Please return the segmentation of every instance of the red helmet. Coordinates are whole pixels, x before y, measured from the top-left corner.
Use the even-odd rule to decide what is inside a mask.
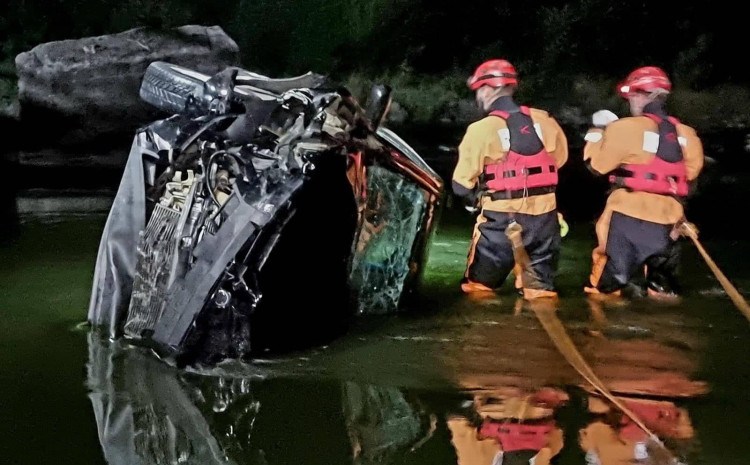
[[[467,80],[467,84],[470,89],[474,91],[485,85],[492,87],[499,87],[509,85],[518,85],[516,70],[513,65],[508,61],[501,59],[493,59],[483,63],[477,68],[472,76]]]
[[[653,66],[645,66],[637,69],[631,72],[623,82],[618,85],[617,91],[623,98],[627,98],[637,92],[651,93],[657,91],[670,92],[672,85],[666,73],[660,68]]]

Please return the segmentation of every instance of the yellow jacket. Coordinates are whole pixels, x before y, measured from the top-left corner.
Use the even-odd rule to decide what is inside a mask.
[[[659,135],[657,124],[646,116],[633,116],[611,122],[605,129],[591,128],[585,138],[584,159],[596,173],[606,174],[616,169],[622,164],[648,164],[655,156],[655,146],[647,141],[646,133]],[[636,218],[661,224],[673,224],[679,221],[684,215],[683,205],[671,196],[651,193],[630,191],[624,188],[617,188],[609,195],[605,210],[614,211]],[[679,123],[676,127],[686,168],[688,181],[695,180],[703,167],[704,157],[702,143],[693,128]]]
[[[453,182],[468,190],[475,189],[486,164],[492,164],[503,160],[507,153],[503,148],[498,132],[508,128],[504,119],[494,116],[488,116],[469,126],[459,146],[458,160],[453,175]],[[566,136],[556,120],[543,110],[530,108],[531,118],[539,130],[544,147],[556,162],[557,169],[564,165],[568,157],[568,145]],[[553,192],[524,198],[493,200],[486,196],[481,199],[482,209],[501,212],[513,212],[537,215],[549,212],[556,208],[556,197]]]

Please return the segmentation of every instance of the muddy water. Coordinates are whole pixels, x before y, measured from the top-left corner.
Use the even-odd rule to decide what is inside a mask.
[[[187,373],[173,370],[139,349],[105,341],[80,323],[84,322],[96,249],[104,219],[103,215],[22,222],[19,234],[0,250],[0,464],[178,464],[345,464],[383,463],[489,465],[499,452],[498,425],[514,425],[512,418],[522,417],[525,425],[543,425],[539,465],[547,452],[560,464],[582,464],[596,456],[604,463],[625,463],[644,451],[638,448],[644,434],[606,405],[556,351],[530,309],[515,298],[510,284],[497,296],[470,299],[458,293],[457,282],[463,270],[472,218],[448,209],[434,238],[422,288],[407,313],[358,321],[345,336],[301,352],[267,356],[252,366],[226,364],[209,372]],[[581,295],[593,239],[591,224],[577,223],[565,240],[559,280],[562,299],[557,312],[575,343],[602,380],[641,415],[671,450],[689,463],[747,464],[750,456],[750,360],[747,356],[750,326],[723,293],[698,254],[686,243],[683,272],[686,293],[680,303],[657,303],[649,301],[592,303]],[[740,290],[750,290],[749,243],[706,239],[705,246]],[[506,463],[529,459],[506,451]],[[517,445],[504,436],[507,450]]]

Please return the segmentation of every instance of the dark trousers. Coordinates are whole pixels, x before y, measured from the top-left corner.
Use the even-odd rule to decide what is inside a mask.
[[[522,236],[523,244],[530,258],[531,276],[524,276],[525,288],[555,291],[554,282],[559,256],[561,238],[557,212],[553,211],[541,215],[515,214],[489,211],[484,210],[478,217],[469,253],[469,258],[466,276],[469,280],[483,284],[491,288],[500,287],[514,267],[515,262],[511,242],[504,232],[514,219],[523,229]]]
[[[660,291],[677,292],[677,268],[679,261],[679,244],[669,237],[673,226],[655,223],[631,217],[614,211],[611,217],[606,245],[606,262],[597,286],[600,292],[609,293],[622,289],[630,283],[640,287],[646,285]],[[644,265],[647,271],[644,275]]]

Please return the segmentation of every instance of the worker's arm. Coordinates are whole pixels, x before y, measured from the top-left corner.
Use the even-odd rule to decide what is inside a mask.
[[[584,160],[592,171],[598,174],[606,174],[619,167],[630,153],[634,132],[639,132],[625,119],[610,123],[605,129],[597,128],[593,128],[589,130],[585,137],[586,143],[583,150]]]
[[[702,143],[700,139],[697,135],[694,129],[686,126],[681,126],[678,132],[681,138],[680,142],[683,149],[683,154],[687,175],[687,180],[692,181],[696,179],[703,168],[704,162],[704,153]]]
[[[469,201],[474,200],[477,194],[477,186],[484,167],[484,157],[494,154],[496,159],[502,152],[499,137],[495,134],[489,132],[488,125],[483,120],[469,126],[458,148],[458,160],[452,177],[452,187],[455,194]]]
[[[557,121],[553,118],[549,117],[546,124],[548,126],[547,131],[543,130],[543,134],[552,134],[554,143],[549,143],[546,136],[544,141],[546,150],[553,158],[556,162],[556,166],[560,168],[567,162],[569,151],[567,138],[563,130]]]

